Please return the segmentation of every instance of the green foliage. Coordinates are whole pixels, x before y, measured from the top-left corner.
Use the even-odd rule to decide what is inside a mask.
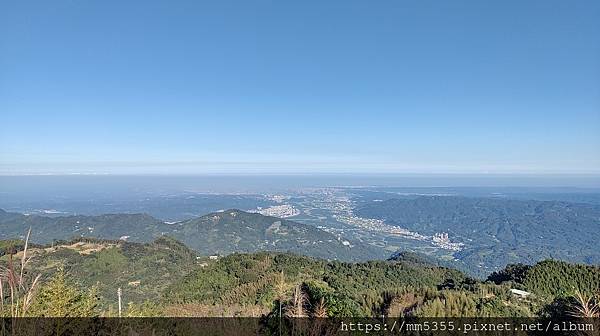
[[[273,217],[233,209],[207,215],[182,222],[174,236],[180,239],[201,254],[217,254],[224,255],[238,252],[275,251],[296,253],[320,258],[353,261],[365,260],[383,257],[383,250],[364,244],[356,244],[352,247],[346,246],[334,235],[313,226]]]
[[[162,237],[151,243],[144,244],[116,241],[106,241],[88,238],[54,244],[55,249],[43,250],[36,250],[35,256],[31,262],[31,267],[41,272],[47,278],[52,276],[56,271],[58,265],[63,265],[66,271],[84,287],[97,286],[101,298],[100,306],[105,308],[110,304],[116,302],[116,289],[121,286],[125,301],[142,302],[146,300],[156,300],[160,298],[164,289],[193,269],[198,262],[195,253],[179,242],[171,238]],[[73,244],[78,242],[90,245],[83,245],[80,249],[72,248]]]
[[[338,293],[325,282],[308,281],[304,287],[313,306],[318,306],[318,303],[323,302],[326,314],[330,317],[345,317],[360,316],[364,314],[364,313],[360,305],[354,300],[342,293]]]
[[[140,304],[138,304],[131,302],[128,303],[124,316],[127,317],[157,317],[162,315],[162,312],[159,306],[154,303],[150,301],[145,301]]]
[[[545,260],[532,267],[526,274],[524,284],[527,290],[551,299],[572,296],[578,292],[589,296],[597,294],[600,290],[600,267],[580,264],[571,264],[566,262],[554,260]]]
[[[547,300],[553,300],[559,298],[565,298],[580,293],[588,296],[597,294],[600,290],[600,267],[591,265],[575,264],[554,260],[544,260],[533,266],[518,264],[507,265],[505,269],[492,273],[487,280],[497,284],[508,283],[515,287],[520,287],[536,294]]]
[[[60,268],[46,284],[42,286],[34,301],[30,314],[33,316],[56,317],[82,317],[97,316],[98,292],[96,287],[92,287],[86,291],[81,289],[70,281],[63,268]]]
[[[389,261],[401,261],[406,263],[410,263],[419,265],[430,266],[435,266],[439,263],[433,258],[424,254],[408,251],[398,251],[388,258]]]
[[[94,254],[89,258],[87,258],[82,266],[84,268],[92,270],[93,274],[109,274],[118,272],[124,270],[127,265],[127,258],[122,254],[121,250],[117,247],[111,247],[100,251]]]
[[[164,296],[175,303],[196,303],[216,305],[230,305],[234,304],[249,305],[262,304],[278,309],[278,305],[274,305],[275,300],[281,299],[277,287],[282,271],[289,288],[300,285],[303,291],[307,294],[312,306],[316,306],[322,299],[328,316],[357,316],[370,315],[374,306],[380,304],[382,292],[402,286],[434,286],[448,279],[455,279],[458,283],[465,277],[458,271],[433,266],[425,267],[411,263],[381,261],[377,262],[355,263],[330,262],[291,254],[258,253],[254,254],[235,254],[222,258],[218,262],[194,271],[180,281],[173,284]],[[288,290],[283,301],[287,301],[292,296]]]
[[[558,312],[583,306],[574,294],[581,294],[597,303],[600,284],[600,268],[551,260],[541,262],[533,266],[509,265],[503,270],[490,275],[489,281],[483,282],[467,277],[461,272],[428,263],[414,255],[406,254],[391,261],[374,261],[355,263],[322,260],[290,253],[263,252],[248,254],[234,254],[214,260],[198,256],[183,244],[171,238],[162,237],[149,244],[80,239],[49,248],[31,248],[34,257],[28,267],[43,274],[45,280],[35,296],[28,314],[32,316],[116,316],[117,288],[123,288],[123,302],[131,302],[124,307],[123,316],[162,316],[164,307],[176,307],[171,312],[218,315],[221,311],[239,315],[271,313],[276,316],[281,312],[290,316],[337,317],[366,316],[490,317],[514,316],[518,317],[539,315],[556,317]],[[513,295],[509,289],[518,287],[534,293],[526,298]]]
[[[520,301],[508,294],[508,288],[504,288],[500,290],[495,286],[491,292],[489,285],[479,285],[473,290],[469,290],[461,289],[457,290],[425,291],[415,290],[419,298],[412,301],[417,303],[407,313],[407,315],[426,317],[521,317],[532,316],[531,308],[532,306],[530,302]]]
[[[2,228],[0,232],[0,239],[19,237],[23,234],[23,228],[32,227],[32,236],[37,243],[48,243],[61,240],[71,239],[76,231],[78,236],[83,237],[87,236],[108,239],[118,239],[123,236],[129,236],[132,241],[150,241],[163,231],[168,232],[168,225],[159,220],[144,214],[107,214],[95,216],[68,216],[50,217],[34,215],[26,216],[22,214],[5,212],[0,209],[0,224]]]
[[[348,316],[379,316],[384,313],[399,316],[457,317],[515,317],[534,316],[550,303],[548,299],[534,295],[524,299],[511,293],[510,289],[517,285],[526,288],[530,281],[549,283],[564,290],[570,287],[570,281],[577,279],[592,289],[597,282],[588,272],[597,269],[592,267],[565,263],[556,264],[571,269],[569,281],[558,281],[554,278],[540,278],[536,275],[553,265],[554,261],[543,262],[533,267],[522,265],[509,265],[505,271],[498,272],[505,281],[483,283],[467,277],[457,271],[410,261],[381,261],[358,263],[329,262],[290,254],[258,253],[231,255],[207,266],[196,270],[170,287],[165,296],[175,303],[180,303],[222,306],[241,305],[253,306],[258,305],[268,306],[274,316],[278,314],[280,301],[284,310],[294,309],[294,293],[290,288],[300,288],[307,298],[305,312],[333,317]],[[285,275],[286,290],[278,290],[282,270]]]
[[[11,240],[0,240],[0,257],[9,254],[13,254],[17,252],[22,250],[25,244],[26,243],[22,240],[13,239]]]
[[[494,272],[488,277],[488,281],[491,281],[497,284],[499,284],[503,282],[512,281],[518,284],[523,284],[526,278],[527,273],[531,268],[531,266],[518,263],[520,264],[510,264],[500,271]]]
[[[116,241],[122,237],[134,242],[150,242],[159,237],[167,235],[177,238],[199,253],[207,255],[222,255],[238,252],[274,251],[293,252],[321,258],[354,261],[382,258],[386,255],[381,249],[366,244],[354,243],[352,247],[346,246],[334,235],[313,226],[268,216],[232,209],[179,222],[175,225],[170,225],[145,214],[110,214],[94,216],[71,216],[49,217],[33,215],[27,216],[16,213],[10,213],[0,210],[0,239],[19,237],[22,233],[22,228],[30,226],[36,242],[45,243],[64,244],[65,240],[72,241],[73,233],[77,231],[78,239],[94,241],[93,237]]]

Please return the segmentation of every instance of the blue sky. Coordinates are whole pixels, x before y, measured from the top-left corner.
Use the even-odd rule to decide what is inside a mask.
[[[0,174],[59,173],[350,172],[489,173],[600,173],[600,1],[147,1],[0,1]]]

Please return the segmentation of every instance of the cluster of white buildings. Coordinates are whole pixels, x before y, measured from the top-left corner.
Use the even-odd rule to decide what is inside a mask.
[[[448,236],[448,233],[436,233],[432,238],[433,245],[437,246],[441,248],[456,251],[460,251],[464,245],[463,243],[457,243],[451,242]]]
[[[258,207],[256,210],[251,210],[248,212],[258,213],[267,216],[282,218],[286,218],[296,216],[300,214],[300,210],[299,210],[292,206],[288,204],[284,204],[282,205],[278,205],[265,208]]]

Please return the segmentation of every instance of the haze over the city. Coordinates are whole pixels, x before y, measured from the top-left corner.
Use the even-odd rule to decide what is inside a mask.
[[[0,136],[0,173],[6,175],[33,174],[98,174],[297,173],[457,173],[600,174],[600,4],[596,1],[500,1],[496,2],[464,1],[439,2],[431,7],[424,2],[392,1],[211,2],[83,1],[7,1],[0,5],[0,109],[3,115]]]

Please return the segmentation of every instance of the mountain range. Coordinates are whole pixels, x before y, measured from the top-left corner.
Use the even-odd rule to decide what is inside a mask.
[[[0,239],[22,238],[30,226],[32,241],[39,244],[79,237],[92,237],[116,240],[120,239],[136,242],[149,242],[158,237],[167,236],[176,238],[201,254],[208,255],[224,255],[237,252],[274,251],[293,252],[315,257],[353,261],[383,258],[387,256],[378,249],[365,244],[343,240],[335,235],[311,226],[273,217],[232,209],[178,222],[164,222],[145,214],[110,214],[95,216],[76,216],[50,217],[12,213],[0,210]]]
[[[396,226],[431,237],[446,232],[450,241],[464,244],[461,249],[439,257],[436,262],[442,265],[459,269],[480,277],[513,263],[533,263],[549,258],[589,264],[600,264],[600,251],[597,246],[600,239],[600,205],[557,201],[517,200],[513,199],[449,196],[421,196],[384,199],[376,202],[362,202],[353,213],[362,218],[383,220],[387,225]],[[93,216],[51,216],[27,215],[0,210],[0,239],[23,238],[30,226],[33,243],[46,243],[80,237],[90,237],[137,242],[152,242],[156,237],[168,236],[179,240],[202,255],[226,255],[237,252],[275,251],[296,253],[330,260],[359,261],[389,258],[391,251],[368,243],[359,234],[349,239],[313,226],[289,220],[231,209],[176,222],[166,222],[145,214],[109,214]],[[409,246],[398,252],[409,250]]]
[[[482,267],[484,272],[518,262],[533,263],[546,258],[551,258],[591,264],[600,264],[600,250],[597,245],[600,240],[600,205],[554,201],[518,200],[498,198],[479,198],[439,196],[425,196],[414,198],[396,198],[365,204],[354,211],[358,216],[383,220],[387,224],[429,235],[448,232],[449,240],[464,243],[464,248],[453,256],[471,267],[471,272]]]

